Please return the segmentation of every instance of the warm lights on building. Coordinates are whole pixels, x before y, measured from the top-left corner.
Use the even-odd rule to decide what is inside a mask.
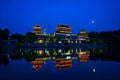
[[[35,33],[37,35],[38,39],[38,41],[36,42],[41,43],[49,43],[50,41],[50,39],[51,35],[53,37],[53,41],[52,42],[54,43],[56,38],[56,41],[58,37],[58,39],[57,43],[64,43],[75,44],[73,43],[78,44],[84,42],[89,41],[89,37],[85,30],[81,30],[79,34],[72,34],[71,29],[69,26],[60,24],[56,27],[56,32],[55,30],[54,34],[48,34],[47,35],[46,30],[45,28],[43,33],[42,35],[42,30],[40,25],[36,24],[33,28],[33,33]]]
[[[44,43],[44,40],[39,39],[41,40],[37,41],[40,43]]]
[[[70,27],[66,25],[61,25],[61,24],[57,26],[55,34],[57,35],[58,34],[65,34],[63,35],[67,34],[71,34],[71,28]]]
[[[81,39],[79,40],[87,40],[89,38],[88,35],[85,30],[81,30],[79,34],[78,33],[78,37]]]
[[[39,55],[45,54],[44,53],[44,51],[43,50],[39,50],[37,51]]]
[[[41,26],[37,24],[33,27],[33,33],[38,34],[42,34]]]

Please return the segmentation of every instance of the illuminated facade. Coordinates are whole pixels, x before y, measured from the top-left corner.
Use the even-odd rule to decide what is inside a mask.
[[[38,34],[42,34],[41,26],[37,24],[33,27],[33,33]]]
[[[71,32],[71,28],[69,26],[60,24],[56,27],[56,32],[55,30],[54,34],[47,34],[46,32],[46,28],[43,33],[42,35],[41,25],[40,27],[38,24],[36,24],[33,29],[33,33],[35,33],[38,37],[38,41],[36,42],[41,43],[64,43],[62,44],[66,43],[64,44],[74,43],[72,44],[76,43],[75,44],[79,43],[83,42],[81,43],[88,41],[89,41],[89,39],[88,35],[85,30],[81,30],[79,34],[72,34]]]
[[[71,34],[71,28],[70,27],[66,25],[61,25],[61,24],[57,26],[56,30],[55,35],[61,34],[62,35]]]
[[[78,33],[78,37],[79,37],[81,41],[88,40],[89,40],[89,37],[85,30],[81,30],[79,34]]]

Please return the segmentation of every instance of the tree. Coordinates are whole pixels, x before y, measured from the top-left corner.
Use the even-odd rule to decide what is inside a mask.
[[[3,34],[3,38],[4,40],[8,40],[10,32],[7,28],[5,30],[4,28]]]
[[[7,28],[3,30],[0,28],[0,39],[7,40],[8,40],[10,32]]]
[[[0,39],[3,39],[3,31],[0,27]]]
[[[27,32],[24,37],[25,41],[28,43],[32,43],[37,41],[38,40],[37,36],[33,33],[29,32]]]
[[[12,34],[10,37],[10,39],[14,39],[18,40],[19,43],[24,43],[24,38],[22,34]]]

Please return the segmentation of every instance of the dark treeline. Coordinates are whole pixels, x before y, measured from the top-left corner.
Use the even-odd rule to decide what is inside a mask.
[[[20,34],[17,33],[13,34],[10,35],[10,32],[8,28],[7,30],[7,28],[3,30],[3,29],[0,28],[0,40],[9,40],[7,39],[11,40],[9,39],[15,39],[19,41],[17,42],[23,43],[27,42],[31,43],[37,40],[37,37],[35,37],[35,34],[30,32],[28,32],[24,35]]]
[[[3,30],[0,28],[0,39],[4,40],[8,40],[8,39],[10,35],[10,32],[8,28],[7,30],[7,28]]]
[[[25,35],[19,34],[12,34],[10,35],[10,39],[14,39],[18,40],[19,43],[32,43],[37,41],[38,40],[37,36],[34,35],[36,34],[29,32],[28,31]]]
[[[113,31],[97,32],[90,32],[89,35],[90,39],[90,43],[99,44],[106,44],[110,46],[111,45],[116,45],[120,44],[120,28],[119,30]]]
[[[89,52],[91,52],[90,55],[90,60],[95,61],[101,60],[106,61],[111,61],[120,62],[120,53],[118,52],[120,52],[117,47],[116,49],[114,48],[115,49],[111,48],[107,47],[109,48],[103,49],[93,49]]]
[[[89,55],[91,55],[91,59],[94,60],[100,60],[98,59],[104,60],[119,61],[120,63],[120,49],[119,51],[120,45],[120,30],[115,30],[117,31],[109,31],[103,32],[97,33],[99,32],[93,32],[89,33],[90,39],[91,39],[90,43],[99,44],[106,44],[107,45],[106,50],[106,51],[100,53],[98,50],[93,50],[93,52]]]

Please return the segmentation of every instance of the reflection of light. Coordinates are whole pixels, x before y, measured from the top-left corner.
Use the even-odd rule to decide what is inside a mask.
[[[23,56],[23,51],[22,54]]]
[[[38,52],[40,55],[44,53],[42,52],[44,51],[40,50]]]
[[[81,52],[78,54],[85,54],[85,52]]]
[[[76,42],[77,44],[77,41]]]
[[[78,51],[76,48],[76,53]]]
[[[55,59],[55,57],[52,57],[52,59]]]
[[[23,50],[19,49],[20,52]]]
[[[60,52],[62,52],[62,50],[57,51]]]
[[[68,55],[71,54],[69,53],[71,52],[68,52],[64,54]]]
[[[93,72],[97,71],[95,70],[97,69],[93,69]]]
[[[58,43],[62,43],[60,40]]]
[[[39,43],[43,43],[43,40],[39,40]]]
[[[68,53],[70,53],[70,50],[68,50]]]
[[[48,54],[49,54],[49,51],[45,52]]]
[[[73,50],[70,51],[73,52]]]
[[[70,43],[70,40],[68,40],[68,43]]]
[[[70,42],[73,43],[73,41]]]
[[[81,49],[79,49],[79,52],[81,52]]]
[[[32,68],[36,70],[36,71],[40,69],[41,67],[41,65],[33,65]]]
[[[50,52],[46,49],[45,48],[45,53],[49,53]]]
[[[71,56],[67,56],[66,59],[71,59]]]
[[[86,54],[85,50],[84,52],[82,51],[83,52],[79,52],[79,57],[81,62],[84,63],[89,59],[89,54]]]
[[[9,55],[8,53],[8,57],[9,59]]]
[[[43,61],[44,64],[46,64],[46,61]]]

